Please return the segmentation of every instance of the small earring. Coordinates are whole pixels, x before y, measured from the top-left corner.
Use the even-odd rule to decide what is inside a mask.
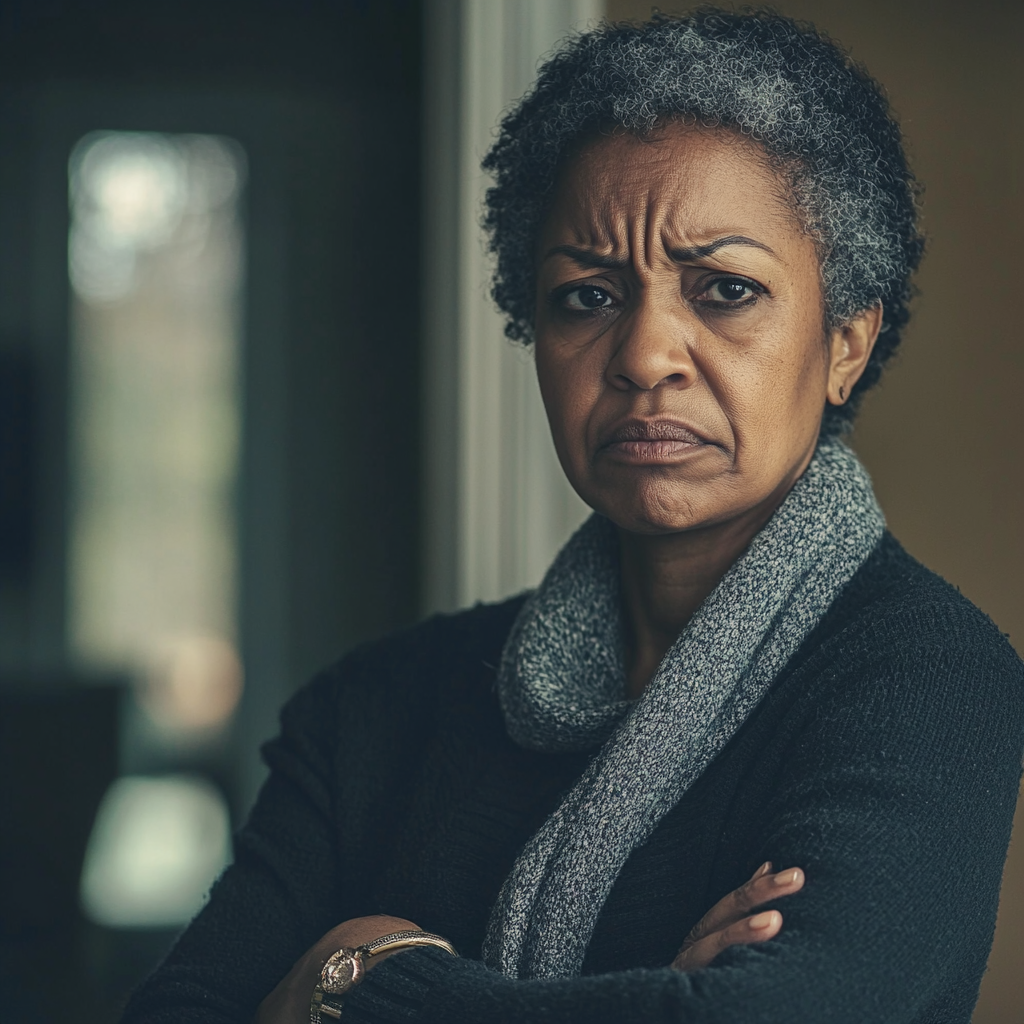
[[[845,401],[846,397],[845,392],[845,385],[839,387],[839,394],[841,401]]]

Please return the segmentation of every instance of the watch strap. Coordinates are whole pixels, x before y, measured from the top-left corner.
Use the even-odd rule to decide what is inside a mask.
[[[341,1015],[341,1006],[340,1001],[331,1000],[318,984],[314,989],[311,1000],[310,1011],[310,1024],[323,1024],[324,1017],[337,1021]]]
[[[382,936],[370,942],[356,948],[366,956],[373,956],[388,952],[420,946],[432,946],[441,948],[453,956],[458,955],[453,946],[444,938],[436,934],[414,930],[405,930]]]

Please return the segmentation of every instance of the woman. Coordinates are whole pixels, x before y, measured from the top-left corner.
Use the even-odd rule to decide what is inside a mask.
[[[987,956],[1024,749],[1024,673],[1015,653],[983,614],[907,555],[886,531],[866,473],[838,437],[900,341],[912,271],[920,258],[912,179],[880,89],[826,39],[775,14],[704,12],[636,27],[607,26],[569,41],[543,68],[536,87],[508,117],[485,165],[496,175],[487,215],[498,266],[494,293],[513,336],[531,342],[557,452],[573,487],[597,512],[566,545],[535,594],[428,623],[352,654],[292,700],[266,756],[273,772],[237,842],[236,861],[163,967],[135,996],[125,1020],[297,1022],[335,1017],[362,1022],[969,1021]]]

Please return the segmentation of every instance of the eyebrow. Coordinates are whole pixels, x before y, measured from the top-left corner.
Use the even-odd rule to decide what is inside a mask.
[[[708,257],[723,247],[737,245],[752,247],[776,256],[775,252],[768,245],[744,235],[728,235],[699,246],[669,249],[669,255],[674,262],[687,262]],[[545,253],[544,259],[560,254],[568,257],[581,266],[596,267],[604,269],[617,270],[627,268],[630,262],[629,258],[610,255],[601,255],[585,248],[569,245],[556,245]]]

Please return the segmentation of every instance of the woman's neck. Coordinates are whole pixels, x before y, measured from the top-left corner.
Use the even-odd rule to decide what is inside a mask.
[[[666,653],[693,615],[775,511],[783,495],[728,522],[701,529],[664,535],[642,535],[619,530],[621,576],[627,652],[627,696],[634,699],[641,694]]]

